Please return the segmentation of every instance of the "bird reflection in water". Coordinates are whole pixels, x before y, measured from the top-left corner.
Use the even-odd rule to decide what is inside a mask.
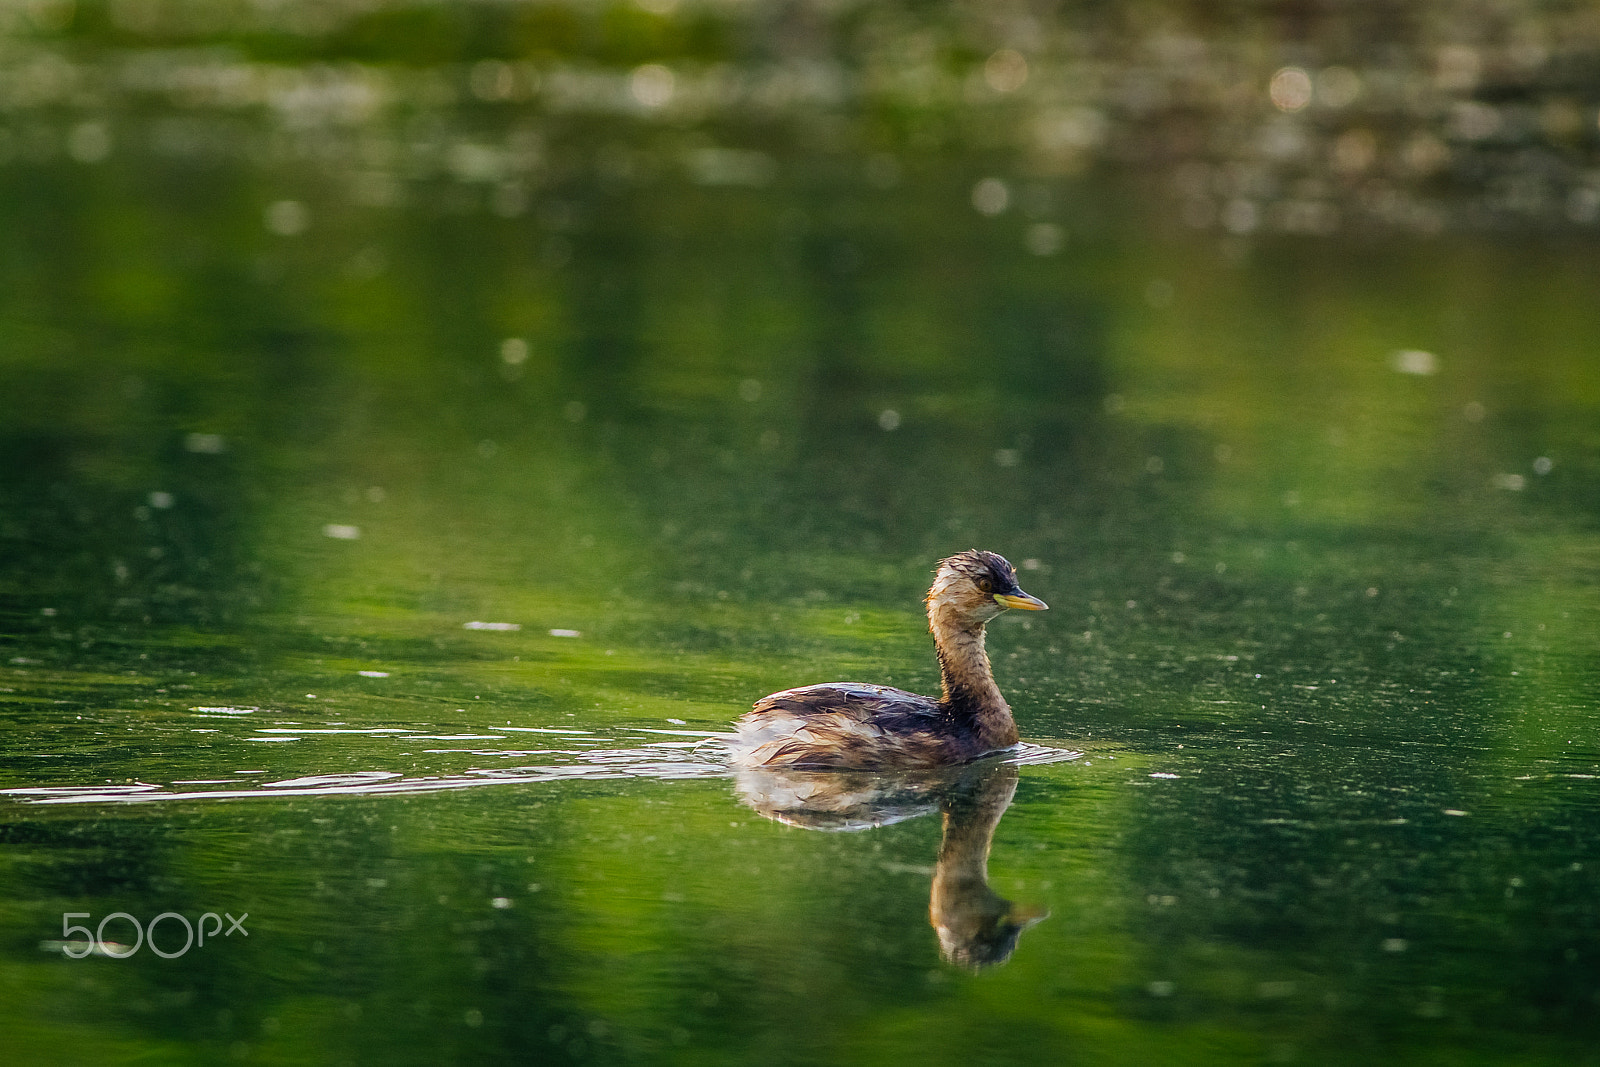
[[[1020,773],[1013,763],[989,761],[952,768],[889,773],[752,768],[739,770],[736,784],[743,801],[762,816],[793,826],[823,831],[844,832],[865,830],[939,812],[944,826],[931,886],[929,914],[946,961],[975,971],[1007,961],[1014,951],[1022,931],[1049,915],[1042,909],[1019,906],[995,893],[988,885],[987,863],[993,835],[1016,790]]]

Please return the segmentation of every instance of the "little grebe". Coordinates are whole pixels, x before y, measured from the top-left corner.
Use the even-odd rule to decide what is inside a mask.
[[[1014,566],[994,552],[970,550],[941,561],[925,602],[941,670],[942,696],[938,700],[889,687],[859,683],[821,684],[783,691],[762,698],[737,724],[738,735],[733,747],[735,762],[748,766],[854,769],[931,766],[966,762],[993,751],[1013,746],[1020,740],[1010,708],[996,686],[984,645],[985,625],[1007,608],[1046,610],[1047,604],[1018,588]]]

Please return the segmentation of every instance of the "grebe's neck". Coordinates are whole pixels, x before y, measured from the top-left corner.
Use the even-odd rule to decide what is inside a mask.
[[[945,612],[936,609],[929,611],[930,623],[941,671],[942,694],[940,703],[952,716],[974,728],[982,742],[993,748],[1007,747],[1018,742],[1019,737],[1011,711],[994,681],[990,662],[985,649],[985,633],[983,623],[960,625]]]

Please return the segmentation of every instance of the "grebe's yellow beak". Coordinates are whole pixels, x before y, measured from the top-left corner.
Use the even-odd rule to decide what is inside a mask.
[[[1032,611],[1039,611],[1048,610],[1048,605],[1039,599],[1019,590],[1016,594],[993,594],[993,599],[1004,608]]]

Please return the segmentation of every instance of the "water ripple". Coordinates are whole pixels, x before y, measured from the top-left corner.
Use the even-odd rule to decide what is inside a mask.
[[[47,785],[0,789],[0,795],[28,804],[125,804],[188,800],[219,800],[295,796],[373,795],[434,793],[490,785],[568,781],[590,781],[635,778],[661,780],[731,778],[735,773],[727,761],[729,734],[682,731],[640,730],[644,733],[690,735],[698,740],[650,742],[632,747],[502,752],[494,750],[457,750],[480,756],[551,756],[551,762],[512,767],[480,768],[440,775],[407,775],[397,771],[372,770],[349,773],[310,773],[268,783],[187,777],[167,784],[140,782],[122,785]],[[1080,752],[1023,743],[1004,757],[1002,763],[1039,764],[1078,759]]]

